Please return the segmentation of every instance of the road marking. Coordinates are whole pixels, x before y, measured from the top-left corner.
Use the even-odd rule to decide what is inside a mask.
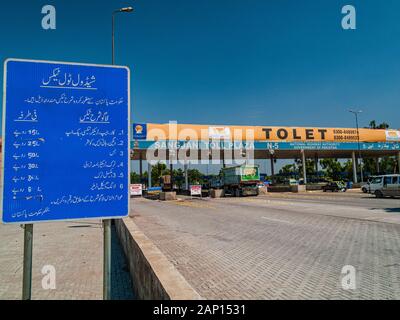
[[[216,208],[208,204],[196,202],[182,201],[177,200],[179,201],[174,201],[168,202],[175,205],[190,207],[199,208],[209,208],[213,209]]]
[[[262,216],[261,218],[267,220],[280,223],[293,224],[292,222],[284,220],[270,218]]]

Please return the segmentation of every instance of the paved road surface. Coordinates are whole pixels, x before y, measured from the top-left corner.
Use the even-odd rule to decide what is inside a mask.
[[[132,219],[172,262],[199,294],[208,299],[400,299],[400,199],[376,199],[357,194],[316,194],[302,195],[279,194],[249,198],[232,198],[163,202],[141,199],[133,199]],[[345,291],[341,285],[341,271],[344,265],[355,266],[357,290]]]
[[[34,224],[33,270],[32,289],[32,299],[102,299],[103,270],[103,236],[101,222],[97,220],[83,221],[48,223]],[[22,285],[23,239],[23,229],[18,225],[0,225],[0,299],[21,299]],[[125,260],[114,231],[112,237],[112,280],[113,284],[111,289],[112,299],[133,299],[133,292],[129,274],[125,266]],[[44,265],[51,265],[55,267],[56,273],[56,290],[44,290],[42,286],[42,280],[44,276],[41,272]]]

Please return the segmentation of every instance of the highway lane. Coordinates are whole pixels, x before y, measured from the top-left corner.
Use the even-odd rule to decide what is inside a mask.
[[[207,299],[400,299],[400,214],[389,210],[395,202],[390,199],[363,199],[363,195],[269,195],[252,198],[192,199],[186,197],[181,201],[167,202],[133,199],[132,219],[159,248],[198,292]],[[341,285],[342,268],[347,265],[355,266],[357,289],[352,291],[344,290]]]

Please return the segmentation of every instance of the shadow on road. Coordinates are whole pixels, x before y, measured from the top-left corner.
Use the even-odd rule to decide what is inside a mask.
[[[369,210],[383,210],[388,213],[400,213],[400,207],[396,207],[394,208],[372,208]]]
[[[387,212],[392,213],[400,213],[400,207],[396,207],[398,208],[387,208],[383,209]]]
[[[118,238],[116,231],[115,226],[112,226],[112,230],[111,249],[112,250],[111,257],[112,260],[111,265],[111,300],[134,300],[133,287],[128,267],[127,262]]]

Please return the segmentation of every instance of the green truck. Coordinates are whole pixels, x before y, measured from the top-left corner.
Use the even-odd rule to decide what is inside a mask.
[[[259,167],[255,165],[241,165],[241,166],[222,168],[222,182],[225,194],[230,194],[235,197],[257,195],[259,194],[258,184],[260,183],[260,178]]]

